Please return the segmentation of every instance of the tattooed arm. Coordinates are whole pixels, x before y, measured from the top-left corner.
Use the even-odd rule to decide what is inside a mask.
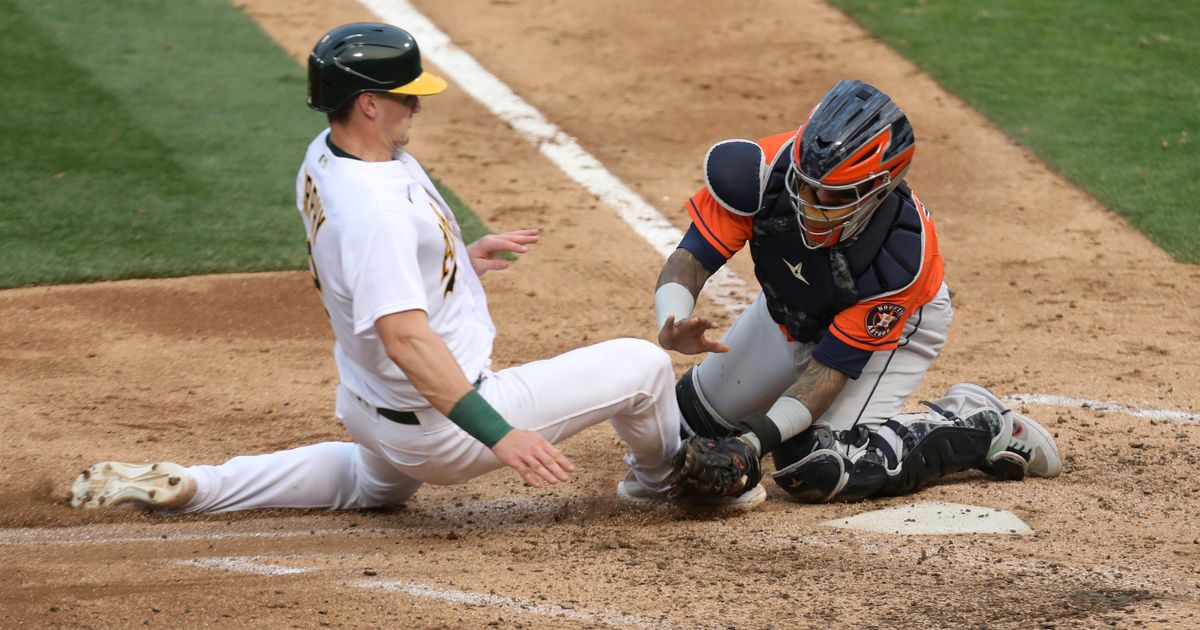
[[[846,384],[848,377],[843,373],[811,359],[797,382],[778,399],[766,413],[752,415],[742,420],[738,426],[744,431],[738,438],[753,446],[756,452],[761,455],[769,452],[779,445],[806,430],[812,423],[829,409]]]
[[[697,297],[704,284],[711,275],[691,252],[683,248],[678,248],[670,255],[659,276],[656,288],[660,288],[669,283],[677,283],[688,289],[693,298]]]
[[[685,354],[698,354],[706,352],[725,352],[729,349],[725,344],[705,339],[705,331],[715,328],[717,324],[708,318],[691,316],[697,296],[711,274],[688,249],[679,248],[672,253],[662,270],[658,279],[655,301],[659,343],[665,349],[672,350]]]
[[[813,419],[818,419],[829,409],[848,381],[848,377],[843,373],[827,366],[814,359],[810,359],[806,368],[796,383],[786,391],[784,395],[800,401],[809,411]],[[793,435],[783,435],[782,440],[788,440]]]

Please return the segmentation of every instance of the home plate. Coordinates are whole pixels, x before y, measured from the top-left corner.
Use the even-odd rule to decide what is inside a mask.
[[[842,519],[837,519],[821,523],[826,526],[875,532],[918,535],[925,534],[1029,534],[1034,531],[1013,513],[1000,509],[946,502],[927,502],[869,512]]]

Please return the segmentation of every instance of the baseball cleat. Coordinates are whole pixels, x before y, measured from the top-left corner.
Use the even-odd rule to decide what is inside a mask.
[[[617,484],[617,495],[622,502],[639,507],[668,507],[673,505],[686,506],[704,506],[722,509],[750,510],[764,502],[766,498],[766,489],[760,484],[736,496],[720,496],[702,495],[694,492],[674,493],[671,489],[661,490],[652,490],[636,480],[632,469],[623,480]]]
[[[110,461],[96,464],[83,471],[71,486],[71,507],[87,509],[110,507],[130,502],[136,502],[155,509],[176,509],[184,506],[196,492],[195,483],[182,466],[168,462],[141,465]]]
[[[1012,433],[1005,451],[999,453],[997,457],[1018,457],[1025,462],[1024,469],[1025,474],[1036,477],[1051,478],[1058,476],[1062,469],[1062,458],[1052,434],[1039,423],[1033,419],[1013,411],[1008,411],[1012,418]]]
[[[949,394],[972,394],[987,400],[990,406],[1002,414],[1004,424],[998,437],[999,443],[993,443],[993,448],[1002,449],[988,457],[988,472],[1002,479],[1019,480],[1027,476],[1050,478],[1058,476],[1062,469],[1062,457],[1052,434],[1038,422],[1009,408],[999,398],[983,387],[972,383],[961,383],[950,388]]]

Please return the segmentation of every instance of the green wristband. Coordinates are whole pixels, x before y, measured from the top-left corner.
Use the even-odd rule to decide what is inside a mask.
[[[513,427],[507,423],[504,419],[476,390],[472,389],[457,402],[448,415],[449,419],[472,436],[490,448],[503,438]]]

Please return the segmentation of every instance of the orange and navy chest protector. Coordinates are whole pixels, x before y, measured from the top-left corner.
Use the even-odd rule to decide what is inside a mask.
[[[754,142],[737,139],[716,144],[705,158],[706,185],[686,203],[693,223],[679,246],[690,252],[708,271],[714,272],[749,242],[755,274],[762,287],[770,315],[790,341],[816,344],[812,356],[819,362],[857,379],[873,352],[896,349],[909,316],[934,297],[942,284],[944,272],[934,226],[927,210],[903,182],[879,206],[867,226],[853,240],[827,248],[811,249],[805,246],[795,210],[784,186],[795,132],[785,132]]]

